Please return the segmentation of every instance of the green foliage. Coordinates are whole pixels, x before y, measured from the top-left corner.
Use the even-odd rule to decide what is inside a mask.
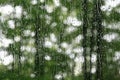
[[[55,77],[56,74],[60,74],[65,73],[66,75],[64,78],[59,80],[82,80],[85,78],[83,74],[84,73],[82,73],[78,75],[74,75],[74,70],[76,65],[75,58],[83,54],[80,51],[79,54],[78,54],[73,51],[73,47],[74,48],[82,47],[82,43],[81,41],[77,44],[75,44],[75,39],[78,35],[82,35],[82,27],[84,24],[79,25],[81,26],[74,26],[71,24],[65,24],[65,19],[66,21],[69,16],[75,17],[80,21],[84,20],[83,19],[83,8],[82,10],[83,5],[82,0],[60,0],[60,6],[55,6],[53,0],[46,0],[43,3],[38,0],[38,3],[33,5],[30,0],[0,0],[0,1],[1,6],[8,4],[12,5],[15,9],[16,6],[21,6],[22,8],[22,15],[20,19],[16,18],[16,17],[11,17],[4,21],[5,22],[0,22],[0,28],[5,36],[7,38],[12,40],[13,42],[6,48],[0,47],[1,50],[7,50],[8,54],[13,56],[13,62],[6,66],[2,64],[0,66],[0,80],[56,80]],[[103,74],[104,80],[120,80],[119,64],[119,61],[113,61],[113,57],[115,56],[115,52],[120,50],[119,39],[117,40],[114,39],[113,41],[109,42],[107,40],[103,40],[103,43],[105,62],[103,66]],[[120,13],[116,10],[120,8],[120,6],[116,6],[118,7],[113,8],[111,12],[104,11],[103,14],[103,22],[105,22],[104,29],[104,35],[114,32],[120,35],[120,30],[118,29],[114,29],[106,28],[109,24],[113,23],[119,23],[120,19]],[[88,15],[87,18],[89,19],[88,26],[88,30],[86,30],[88,34],[87,36],[90,37],[91,35],[89,29],[91,29],[92,19],[96,16],[92,14],[94,5],[92,0],[88,2],[88,9],[86,14]],[[45,46],[45,42],[50,39],[50,34],[52,33],[56,36],[57,40],[56,42],[53,42],[54,47],[47,47]],[[76,57],[71,59],[69,54],[66,54],[67,50],[61,46],[63,42],[64,42],[68,43],[70,48],[72,52],[71,53]],[[13,20],[15,23],[15,28],[13,29],[9,27],[8,22],[9,20]],[[72,27],[71,26],[77,29],[73,32],[67,33],[66,29],[70,27]],[[53,12],[49,12],[45,9],[47,5],[51,5],[53,9]],[[89,42],[91,38],[87,38],[86,41],[87,41],[86,45],[89,46],[91,42]],[[40,74],[34,75],[36,74],[35,69],[36,67],[38,72],[43,71],[42,75]],[[16,35],[17,36],[21,37],[19,41],[15,41],[15,39]],[[93,80],[95,80],[96,74],[92,73]],[[46,56],[50,56],[50,60],[46,60],[45,58]],[[96,66],[96,63],[93,63],[93,66]],[[28,35],[25,34],[25,31],[27,31]],[[65,11],[61,9],[66,9],[66,13]],[[94,39],[92,39],[95,45]],[[28,50],[24,49],[28,47]],[[13,16],[16,14],[14,13],[13,12]],[[34,61],[37,60],[37,63]],[[0,16],[2,15],[0,12]],[[89,62],[86,64],[90,64]],[[83,65],[82,62],[81,65]],[[60,49],[61,51],[58,50]],[[36,54],[37,56],[34,55]]]

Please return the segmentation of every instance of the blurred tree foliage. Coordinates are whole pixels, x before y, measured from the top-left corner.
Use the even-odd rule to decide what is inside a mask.
[[[120,39],[119,41],[120,29],[119,27],[120,23],[120,5],[113,8],[109,11],[105,10],[101,7],[105,4],[105,0],[0,0],[0,9],[6,5],[11,5],[14,10],[10,13],[9,11],[7,16],[3,16],[0,10],[0,28],[5,37],[12,40],[8,47],[0,46],[0,50],[4,50],[8,52],[7,56],[12,55],[13,60],[9,65],[0,64],[0,80],[120,80],[120,58],[119,56],[115,57],[117,51],[120,55]],[[119,35],[114,39],[110,41],[112,33],[113,34]],[[97,56],[97,60],[92,59],[93,55]],[[17,9],[21,10],[18,15],[17,15]],[[14,25],[10,24],[8,24],[12,21]],[[2,21],[2,16],[4,17]],[[118,26],[118,28],[115,27]],[[107,35],[107,40],[106,38]]]

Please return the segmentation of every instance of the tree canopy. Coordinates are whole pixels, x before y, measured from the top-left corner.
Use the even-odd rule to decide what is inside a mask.
[[[0,80],[120,80],[120,23],[120,0],[0,0]]]

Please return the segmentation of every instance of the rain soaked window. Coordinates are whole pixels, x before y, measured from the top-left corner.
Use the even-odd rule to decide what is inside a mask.
[[[0,80],[120,80],[120,0],[0,0]]]

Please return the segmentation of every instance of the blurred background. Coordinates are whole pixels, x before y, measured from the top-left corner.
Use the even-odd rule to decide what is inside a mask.
[[[99,34],[97,27],[99,23],[102,24],[103,25],[101,33],[104,34],[101,36],[102,41],[100,43],[102,50],[100,50],[100,54],[103,49],[103,57],[100,58],[102,65],[102,78],[104,78],[99,80],[120,80],[120,0],[88,0],[87,4],[84,0],[0,0],[0,80],[96,80],[96,73],[100,74],[97,69],[99,66],[97,58],[97,54],[99,54],[97,42],[98,38],[95,34]],[[98,2],[102,6],[98,5],[100,8],[102,13],[102,17],[98,18],[99,13],[99,9],[96,8]],[[83,30],[83,26],[87,25],[85,30]],[[93,24],[97,21],[98,23]],[[87,36],[85,39],[85,34]],[[84,35],[84,31],[86,32]],[[86,45],[85,47],[82,45]],[[101,19],[101,23],[100,22]]]

